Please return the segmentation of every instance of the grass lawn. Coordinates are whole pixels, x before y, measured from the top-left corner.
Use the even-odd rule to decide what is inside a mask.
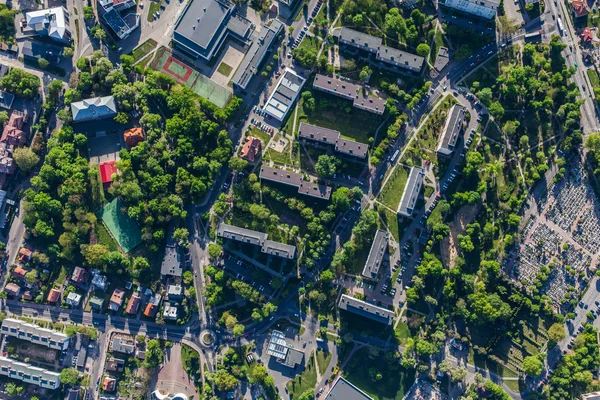
[[[440,47],[444,46],[443,36],[442,31],[438,29],[435,34],[434,39],[434,50],[433,48],[430,54],[430,61],[433,65],[434,64],[438,54],[439,50]]]
[[[290,155],[290,144],[288,143],[283,152],[279,152],[270,147],[263,158],[266,160],[270,160],[278,164],[283,164],[283,165],[299,167],[300,163],[299,146],[297,142],[293,142],[293,149]],[[277,142],[281,136],[276,135],[273,139],[274,142]]]
[[[379,200],[393,210],[397,210],[408,178],[409,171],[405,168],[401,166],[398,166],[390,177],[384,188],[382,189]]]
[[[428,185],[424,185],[424,197],[427,198],[431,196],[435,190],[433,186]]]
[[[411,337],[410,329],[409,329],[408,325],[404,322],[398,322],[397,326],[395,330],[396,336],[399,340],[402,345],[406,344],[407,339]]]
[[[257,128],[254,127],[250,129],[249,135],[252,136],[256,137],[262,141],[263,147],[266,146],[271,138],[271,136],[265,132]]]
[[[310,356],[306,368],[302,373],[302,374],[293,379],[288,382],[286,386],[292,399],[297,399],[301,394],[310,389],[314,389],[316,385],[317,377],[316,369],[314,363],[314,351]]]
[[[599,87],[600,85],[600,79],[598,76],[597,72],[593,69],[589,68],[591,69],[587,69],[587,73],[592,84],[594,88]]]
[[[153,39],[149,39],[143,43],[139,46],[134,49],[131,54],[132,55],[134,59],[134,63],[143,58],[155,49],[158,43],[154,40]]]
[[[106,202],[104,194],[104,190],[102,182],[100,176],[99,165],[91,165],[90,167],[94,172],[89,174],[90,183],[92,199],[92,208],[97,209],[103,207]]]
[[[354,255],[350,261],[350,264],[346,265],[346,272],[350,274],[356,275],[360,275],[363,270],[366,261],[368,257],[368,254],[371,246],[367,245],[361,249],[357,249]]]
[[[388,369],[383,353],[375,359],[369,358],[369,349],[365,347],[357,351],[349,362],[344,371],[344,377],[371,397],[376,400],[401,400],[415,380],[415,371],[407,370],[396,365],[394,370]],[[373,369],[382,374],[382,379],[377,382],[372,381],[369,371]]]
[[[149,10],[148,14],[147,19],[148,22],[152,22],[154,20],[153,15],[155,12],[159,11],[162,0],[156,1],[151,0],[149,3]]]
[[[65,266],[61,266],[60,272],[58,276],[55,280],[53,286],[59,286],[63,285],[67,277],[67,271]]]
[[[98,243],[104,245],[111,251],[118,251],[119,248],[117,243],[110,234],[103,223],[98,222],[94,224],[94,231],[98,240]]]
[[[317,360],[319,372],[320,375],[322,375],[326,372],[332,357],[332,355],[330,352],[319,349],[317,349]]]
[[[181,358],[184,369],[192,379],[200,378],[200,366],[199,364],[200,360],[198,352],[192,348],[182,343],[181,350]]]
[[[224,62],[222,62],[219,66],[217,70],[220,73],[225,76],[230,76],[228,75],[232,72],[233,68]]]
[[[136,64],[136,66],[139,65],[143,68],[146,68],[148,64],[152,59],[153,57],[153,55],[148,55]]]
[[[518,380],[517,380],[505,380],[504,383],[512,390],[518,393],[519,391],[520,393],[519,382]]]

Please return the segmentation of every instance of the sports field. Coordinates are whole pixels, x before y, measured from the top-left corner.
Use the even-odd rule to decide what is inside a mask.
[[[173,57],[171,51],[165,47],[161,47],[157,52],[156,57],[150,67],[155,70],[161,72],[175,80],[178,83],[189,87],[197,94],[221,108],[225,107],[231,97],[231,93],[227,90],[214,82],[183,62]]]
[[[119,198],[115,198],[112,202],[108,204],[97,212],[112,236],[117,242],[123,251],[127,253],[142,243],[141,232],[135,221],[126,214],[121,211],[121,209],[124,205]]]

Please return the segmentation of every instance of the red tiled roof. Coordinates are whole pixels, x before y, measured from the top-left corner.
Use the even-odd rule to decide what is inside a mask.
[[[17,266],[12,272],[12,274],[16,277],[23,279],[24,279],[26,275],[29,271],[21,266]]]
[[[120,289],[115,289],[111,297],[110,302],[113,303],[117,304],[120,306],[123,302],[123,298],[125,295],[125,294],[124,290]]]
[[[589,12],[589,10],[587,6],[587,1],[585,0],[573,0],[572,3],[572,8],[574,13],[576,17],[586,16]]]
[[[593,35],[591,30],[589,27],[585,27],[582,32],[582,38],[584,42],[591,42],[593,39]]]
[[[19,294],[21,287],[14,283],[8,283],[5,287],[5,291],[9,294],[15,296],[16,296]]]
[[[13,111],[8,122],[5,126],[3,130],[2,135],[0,138],[0,142],[5,142],[12,145],[17,146],[23,146],[26,142],[26,134],[22,130],[24,118],[22,113],[17,111]]]
[[[76,283],[83,283],[87,281],[87,271],[81,267],[77,266],[74,270],[73,274],[72,275],[72,280]]]
[[[31,250],[24,247],[22,247],[19,251],[19,261],[24,262],[28,261],[30,260],[32,256],[32,252]]]
[[[61,294],[62,293],[58,290],[54,288],[49,292],[48,298],[47,296],[47,301],[52,303],[56,303],[58,300]]]
[[[158,310],[158,306],[151,303],[148,303],[145,309],[143,314],[148,317],[152,318],[155,317]]]
[[[125,142],[128,147],[134,147],[140,142],[144,141],[143,129],[140,127],[136,127],[138,128],[133,128],[129,129],[124,132],[124,138]]]
[[[261,141],[257,138],[252,136],[248,136],[240,154],[241,158],[243,158],[251,162],[254,162],[260,152],[261,146]]]
[[[141,299],[137,296],[136,295],[132,295],[130,299],[126,308],[126,312],[129,314],[136,314],[138,310],[139,305],[141,301]]]
[[[104,391],[111,392],[115,390],[116,381],[114,378],[106,377],[105,377],[103,381],[102,388]]]
[[[105,162],[101,164],[100,165],[100,171],[102,182],[103,183],[110,183],[113,181],[112,176],[113,174],[117,173],[117,169],[114,161],[108,161],[110,162]]]

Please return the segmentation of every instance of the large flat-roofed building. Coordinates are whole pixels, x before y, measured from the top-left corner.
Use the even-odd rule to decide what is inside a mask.
[[[373,400],[372,398],[348,381],[340,376],[336,381],[331,389],[325,398],[325,400]]]
[[[117,37],[122,40],[128,37],[140,24],[140,14],[135,13],[135,9],[128,11],[126,11],[136,6],[136,2],[132,0],[98,0],[98,11],[104,22]]]
[[[390,65],[413,72],[420,72],[423,66],[425,58],[415,54],[383,45],[382,39],[371,35],[348,28],[343,27],[339,34],[339,39],[340,43],[375,54],[377,60]]]
[[[383,324],[390,325],[393,323],[394,312],[384,308],[368,303],[345,294],[342,294],[339,304],[339,308],[341,309]]]
[[[376,279],[383,261],[383,259],[387,252],[389,237],[388,232],[383,230],[377,230],[371,246],[369,254],[362,272],[363,276],[369,279]]]
[[[236,14],[236,4],[227,0],[191,0],[187,5],[176,22],[173,34],[173,40],[174,48],[184,53],[194,59],[202,59],[209,61],[218,53],[226,39],[230,36],[245,43],[252,29],[252,22]]]
[[[298,193],[325,200],[329,200],[331,195],[331,187],[307,181],[305,181],[302,174],[286,171],[285,170],[262,165],[260,172],[260,178],[274,182],[283,184],[298,188]]]
[[[66,350],[69,345],[69,337],[63,333],[40,327],[40,326],[15,319],[7,318],[2,321],[2,333],[19,339],[24,340],[56,350]]]
[[[60,387],[59,373],[41,368],[22,362],[17,361],[6,357],[0,356],[0,375],[21,381],[25,383],[35,385],[43,388],[52,390],[57,389]]]
[[[600,400],[600,392],[589,392],[591,393],[582,394],[581,397],[582,400]]]
[[[289,259],[293,259],[295,256],[296,247],[294,246],[270,240],[268,240],[268,234],[223,223],[220,223],[217,229],[217,236],[226,239],[233,240],[254,245],[261,247],[261,251],[269,255],[273,255]]]
[[[407,217],[412,216],[423,182],[424,176],[425,175],[423,169],[419,167],[412,167],[409,174],[397,211],[401,215]]]
[[[490,20],[494,19],[500,4],[500,0],[440,0],[439,5],[447,8],[467,14],[480,18]]]
[[[304,78],[298,75],[293,71],[287,68],[277,84],[275,89],[269,98],[263,109],[265,113],[279,121],[283,121],[299,95],[302,88],[305,82]]]
[[[451,155],[455,148],[458,137],[461,131],[465,114],[465,108],[461,105],[455,104],[448,113],[437,148],[437,152],[444,155]]]
[[[283,333],[276,330],[272,330],[267,349],[267,354],[276,358],[277,362],[278,362],[291,368],[294,368],[302,363],[304,359],[304,352],[294,349],[292,346],[288,345]]]
[[[362,91],[360,86],[337,78],[316,74],[313,84],[313,88],[346,99],[353,101],[353,106],[359,109],[380,115],[382,115],[385,111],[386,101],[378,97],[369,96],[365,91]]]
[[[279,34],[283,31],[283,25],[279,20],[273,19],[270,25],[264,25],[260,33],[254,38],[240,65],[236,71],[232,79],[232,83],[244,91],[252,78],[259,72],[259,66],[264,59],[270,48]]]
[[[340,132],[338,131],[309,124],[302,122],[299,129],[298,134],[299,138],[306,141],[311,141],[334,146],[334,150],[337,152],[359,158],[366,158],[368,150],[368,145],[350,140],[341,138]]]

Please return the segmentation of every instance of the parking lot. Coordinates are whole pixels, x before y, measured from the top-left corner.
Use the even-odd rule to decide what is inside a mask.
[[[257,268],[246,261],[239,258],[233,255],[226,254],[222,266],[224,271],[226,272],[236,279],[249,284],[265,296],[270,297],[273,291],[269,283],[273,278],[268,275],[264,270],[257,270]]]

